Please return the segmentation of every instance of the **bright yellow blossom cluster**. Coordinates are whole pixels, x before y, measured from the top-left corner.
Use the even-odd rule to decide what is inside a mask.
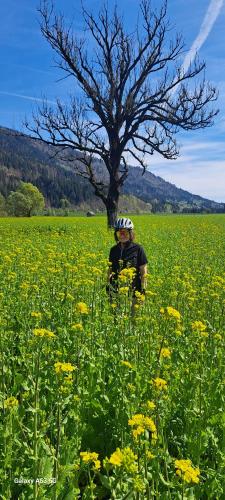
[[[119,274],[119,280],[122,281],[126,281],[131,282],[133,279],[136,273],[136,269],[133,267],[130,267],[122,269],[120,273]]]
[[[131,449],[131,448],[127,447],[123,449],[117,448],[116,450],[111,456],[108,461],[111,465],[118,467],[122,467],[128,472],[132,473],[136,473],[138,470],[137,457]]]
[[[42,328],[36,328],[33,330],[33,334],[38,337],[50,338],[54,338],[55,336],[55,335],[52,331]]]
[[[196,321],[192,322],[192,330],[195,331],[199,332],[203,332],[207,329],[207,325],[206,325],[201,321]]]
[[[171,356],[171,352],[169,348],[162,348],[160,352],[160,357],[163,358],[170,358]]]
[[[128,425],[129,425],[134,428],[132,432],[135,439],[139,436],[143,434],[145,430],[149,430],[152,434],[156,435],[156,428],[155,424],[151,418],[147,417],[142,414],[134,414],[132,418],[128,420]]]
[[[147,408],[150,410],[154,410],[156,406],[154,402],[149,400],[147,402]]]
[[[198,467],[194,468],[192,464],[191,460],[187,459],[188,460],[182,459],[180,460],[175,460],[176,474],[182,478],[185,482],[189,483],[193,482],[194,483],[199,483],[199,479],[200,471]]]
[[[76,367],[70,363],[68,363],[56,362],[55,364],[54,362],[55,372],[58,374],[65,372],[71,372],[77,369],[76,368]]]
[[[99,470],[101,466],[100,460],[98,458],[99,454],[95,452],[80,452],[80,456],[82,460],[85,464],[93,464],[93,469],[95,470]]]
[[[167,308],[162,307],[161,309],[160,307],[160,313],[164,315],[166,319],[172,318],[177,319],[175,320],[180,321],[181,317],[181,315],[179,311],[174,308],[170,306],[165,307]]]
[[[88,312],[88,307],[86,303],[82,302],[78,302],[76,305],[76,309],[78,313],[79,312],[81,314],[88,314],[89,310]]]
[[[167,388],[167,381],[159,377],[157,377],[153,379],[153,382],[157,390],[166,390]]]
[[[136,299],[140,302],[144,302],[145,300],[145,295],[138,291],[135,291],[135,295]]]

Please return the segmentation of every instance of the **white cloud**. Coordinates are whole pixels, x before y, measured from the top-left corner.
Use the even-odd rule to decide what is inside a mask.
[[[165,180],[174,184],[178,187],[193,193],[218,202],[225,202],[225,142],[217,140],[205,142],[191,141],[185,140],[180,151],[180,157],[176,160],[167,160],[161,156],[156,154],[152,156],[146,157],[146,163],[150,172],[161,177]],[[129,157],[128,162],[135,167],[138,163],[132,157]]]
[[[215,22],[220,13],[221,9],[223,5],[223,0],[211,0],[208,8],[200,28],[199,32],[183,62],[182,67],[183,72],[186,72],[188,68],[193,60],[196,54],[199,50],[207,38],[209,34],[212,29]]]
[[[174,184],[178,187],[186,190],[190,192],[218,202],[225,202],[225,160],[212,161],[202,160],[194,163],[187,157],[184,161],[176,160],[176,162],[168,162],[166,164],[148,169],[156,175],[158,175],[165,180]]]
[[[2,91],[0,91],[1,96],[2,95],[15,97],[24,99],[29,100],[36,101],[34,102],[39,102],[43,103],[43,101],[47,103],[47,104],[51,104],[56,105],[56,101],[46,100],[43,98],[39,98],[32,96],[23,95],[15,93],[8,92]]]

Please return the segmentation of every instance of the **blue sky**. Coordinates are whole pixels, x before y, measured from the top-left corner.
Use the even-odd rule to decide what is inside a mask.
[[[225,54],[224,37],[225,15],[225,0],[172,0],[168,0],[168,16],[175,31],[182,32],[185,42],[184,64],[188,65],[189,60],[197,48],[200,60],[206,61],[206,79],[217,86],[219,93],[219,98],[216,106],[221,110],[212,128],[182,133],[177,138],[180,145],[180,157],[175,161],[169,161],[159,157],[152,157],[149,162],[149,170],[169,181],[191,192],[212,199],[225,202]],[[53,52],[41,35],[38,22],[39,18],[37,10],[38,4],[36,0],[10,0],[1,3],[0,10],[1,21],[0,44],[0,125],[21,130],[25,115],[29,119],[38,99],[45,97],[53,103],[58,96],[65,102],[69,93],[77,91],[75,83],[68,79],[59,81],[64,76],[55,65]],[[83,25],[79,0],[55,0],[56,7],[62,11],[69,22],[73,20],[76,31],[82,33]],[[118,4],[128,27],[133,27],[137,16],[138,0],[120,0]],[[85,6],[96,13],[103,1],[84,0]]]

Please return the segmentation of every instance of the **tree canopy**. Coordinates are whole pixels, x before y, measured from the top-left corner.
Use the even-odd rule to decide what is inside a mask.
[[[188,69],[183,70],[181,60],[184,44],[181,36],[175,34],[174,41],[168,38],[171,28],[167,18],[167,6],[166,1],[158,11],[152,10],[148,0],[142,0],[139,5],[141,14],[135,30],[128,32],[116,6],[110,14],[110,9],[105,6],[95,15],[82,8],[87,37],[77,37],[71,26],[67,27],[63,15],[57,15],[51,5],[45,0],[40,7],[42,33],[59,58],[57,63],[67,77],[72,77],[81,90],[81,97],[77,97],[76,87],[68,105],[58,99],[55,106],[49,106],[46,100],[33,116],[33,126],[27,123],[27,127],[34,136],[57,147],[56,152],[62,151],[67,161],[75,164],[76,173],[87,179],[106,206],[109,226],[113,225],[116,217],[120,192],[129,170],[129,156],[145,169],[149,158],[156,152],[168,160],[177,158],[179,151],[175,136],[179,130],[194,130],[212,125],[214,116],[219,112],[209,106],[217,97],[216,89],[203,79],[199,82],[196,78],[205,69],[205,64],[195,60]],[[97,157],[101,159],[105,167],[106,175],[100,177],[93,161]],[[88,36],[94,45],[93,51],[88,46]],[[72,149],[77,152],[79,160],[75,162]]]
[[[44,207],[44,198],[42,194],[38,189],[38,188],[30,183],[21,182],[20,186],[18,187],[17,191],[10,193],[7,199],[7,210],[11,215],[16,216],[31,216],[37,211]]]

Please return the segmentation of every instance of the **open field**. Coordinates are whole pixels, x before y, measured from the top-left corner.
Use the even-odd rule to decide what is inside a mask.
[[[130,316],[129,275],[121,278],[120,300],[110,305],[105,288],[109,249],[114,244],[113,233],[106,231],[106,218],[60,218],[0,219],[0,265],[1,273],[0,296],[0,416],[0,499],[15,499],[136,499],[225,499],[225,493],[225,270],[225,215],[193,216],[132,216],[136,230],[136,241],[143,245],[149,260],[148,288],[144,302],[140,297],[134,320]]]

